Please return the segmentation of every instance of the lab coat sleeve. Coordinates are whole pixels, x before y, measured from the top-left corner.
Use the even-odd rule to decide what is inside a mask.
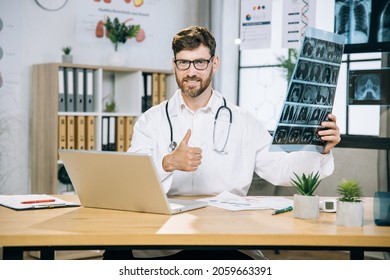
[[[271,151],[269,150],[272,138],[267,131],[264,132],[260,131],[260,139],[262,139],[262,147],[257,151],[256,156],[255,172],[261,177],[274,185],[287,186],[291,186],[291,178],[295,178],[294,173],[299,174],[305,173],[306,174],[320,172],[320,178],[326,177],[332,174],[334,169],[334,161],[332,152],[326,155],[316,152],[301,151],[295,152],[286,152],[282,150],[276,151]]]
[[[162,119],[153,115],[157,113],[155,109],[151,111],[140,116],[140,117],[135,124],[133,134],[131,145],[128,150],[128,152],[149,154],[152,155],[154,161],[159,175],[165,191],[168,191],[172,183],[172,172],[167,172],[163,169],[162,164],[163,157],[165,156],[159,148],[159,141],[161,141],[161,135],[158,133],[162,130],[158,128],[159,124],[157,120]]]

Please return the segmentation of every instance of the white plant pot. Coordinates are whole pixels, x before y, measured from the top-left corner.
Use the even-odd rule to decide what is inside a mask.
[[[73,56],[71,55],[62,55],[62,62],[65,63],[72,63],[73,61]]]
[[[118,51],[114,51],[109,54],[107,63],[111,66],[124,66],[126,62],[126,60],[125,56],[122,52]]]
[[[312,196],[307,196],[296,194],[294,194],[293,203],[294,204],[293,209],[293,215],[295,218],[306,219],[315,219],[319,218],[319,197],[318,195]]]
[[[337,225],[341,226],[354,227],[359,227],[363,226],[364,220],[364,203],[362,202],[349,202],[337,201],[337,212],[336,217]]]

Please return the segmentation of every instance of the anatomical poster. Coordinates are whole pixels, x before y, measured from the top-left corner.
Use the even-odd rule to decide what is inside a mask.
[[[308,28],[303,39],[300,52],[289,85],[286,99],[282,108],[278,124],[273,134],[273,138],[271,150],[277,150],[294,151],[298,150],[321,151],[325,143],[318,136],[317,132],[322,129],[321,123],[327,119],[328,114],[332,112],[338,78],[343,52],[345,38],[340,35],[313,28]]]

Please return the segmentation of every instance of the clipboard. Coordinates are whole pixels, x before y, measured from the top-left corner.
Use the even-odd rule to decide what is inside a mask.
[[[16,210],[26,210],[45,209],[67,207],[77,207],[81,204],[74,202],[70,202],[51,196],[43,194],[30,194],[28,195],[0,195],[0,205],[9,208]]]

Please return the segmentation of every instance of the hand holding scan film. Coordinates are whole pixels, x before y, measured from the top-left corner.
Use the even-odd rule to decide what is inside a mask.
[[[327,153],[336,145],[340,142],[340,134],[336,122],[336,117],[332,114],[333,104],[335,97],[338,76],[341,63],[344,45],[344,37],[336,34],[313,28],[308,28],[303,39],[299,57],[295,66],[294,72],[291,78],[285,102],[282,108],[280,118],[273,135],[271,150],[276,150],[295,151],[299,150],[316,151],[323,153]]]

